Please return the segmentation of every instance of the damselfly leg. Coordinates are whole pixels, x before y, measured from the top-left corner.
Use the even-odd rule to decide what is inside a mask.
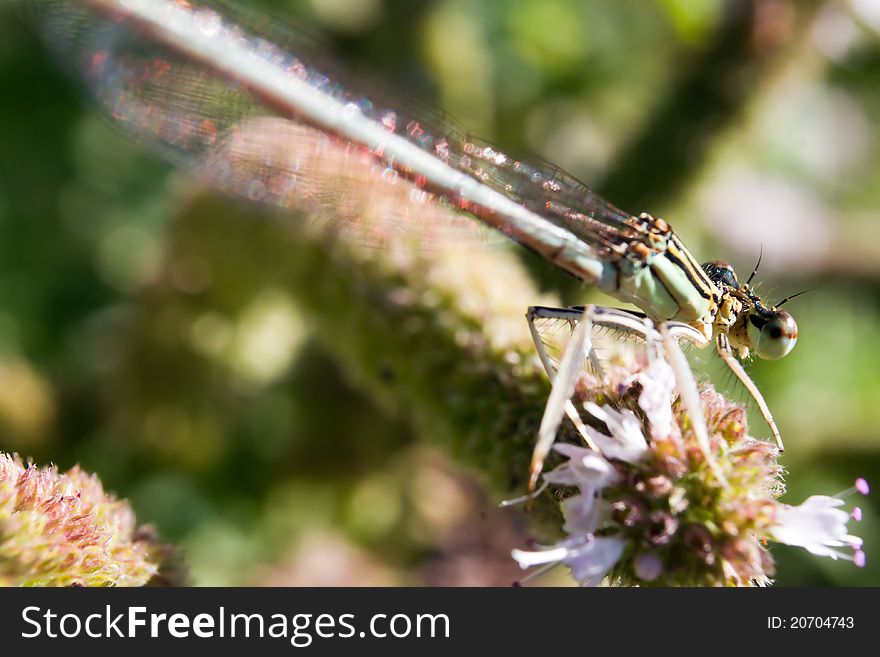
[[[768,425],[780,451],[784,451],[784,446],[781,435],[767,403],[757,386],[734,355],[726,334],[718,334],[715,341],[717,354],[746,389],[748,393],[756,404],[761,413],[763,418]]]
[[[602,376],[602,362],[594,344],[593,336],[595,328],[611,330],[618,337],[636,340],[647,345],[648,350],[659,349],[672,368],[681,400],[687,413],[704,457],[720,483],[726,486],[726,481],[711,452],[708,432],[696,382],[679,345],[679,340],[686,340],[700,347],[707,346],[708,340],[702,333],[690,325],[679,322],[666,322],[655,326],[651,321],[637,314],[617,309],[593,306],[565,308],[533,307],[528,310],[527,318],[531,334],[543,366],[554,383],[542,419],[530,469],[530,488],[534,490],[545,459],[555,440],[564,415],[568,417],[588,446],[595,448],[585,428],[580,413],[571,400],[578,378],[586,364],[598,375]],[[572,333],[558,364],[548,351],[548,347],[537,321],[546,319],[563,321],[572,328]]]

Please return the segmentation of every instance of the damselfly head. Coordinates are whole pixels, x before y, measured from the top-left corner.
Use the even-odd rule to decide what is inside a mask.
[[[746,329],[750,349],[763,359],[776,360],[784,357],[795,347],[798,334],[797,324],[791,314],[777,307],[795,296],[788,297],[776,306],[768,308],[750,286],[760,264],[760,257],[758,263],[746,282],[741,284],[732,265],[724,261],[713,261],[705,263],[701,266],[708,276],[722,291],[729,292],[741,300],[747,310]]]
[[[748,336],[756,353],[762,358],[770,360],[780,359],[788,354],[793,348],[797,340],[798,334],[797,324],[791,314],[786,311],[779,309],[782,305],[799,296],[816,289],[808,289],[786,297],[769,309],[761,305],[759,298],[752,292],[747,292],[753,302],[753,307],[749,315],[747,326]]]
[[[763,359],[772,360],[780,359],[787,355],[795,346],[798,335],[797,325],[791,314],[784,310],[764,308],[756,305],[749,313],[747,324],[747,333],[754,352]]]

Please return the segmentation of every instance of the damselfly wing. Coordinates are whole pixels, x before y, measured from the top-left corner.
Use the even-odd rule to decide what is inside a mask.
[[[415,185],[413,205],[391,214],[389,222],[364,232],[381,245],[389,226],[406,231],[419,225],[421,204],[440,202],[531,249],[556,266],[643,310],[644,316],[589,307],[573,320],[569,309],[530,312],[528,320],[562,318],[574,325],[583,320],[638,340],[654,334],[646,318],[660,327],[662,336],[674,335],[704,348],[710,344],[755,399],[781,448],[781,438],[766,403],[738,360],[755,353],[766,358],[782,358],[795,344],[798,328],[788,313],[768,305],[724,263],[699,264],[666,222],[645,213],[635,216],[616,208],[573,177],[553,167],[527,163],[470,136],[449,118],[411,101],[399,101],[340,67],[301,33],[216,0],[194,4],[182,0],[24,0],[46,35],[46,40],[86,84],[115,122],[148,146],[231,193],[278,206],[309,209],[320,202],[320,194],[308,193],[316,175],[314,138],[298,139],[292,126],[304,126],[349,149],[352,157],[372,164],[377,180],[389,185],[399,178]],[[694,384],[680,371],[679,387],[691,416],[701,415]],[[546,445],[534,455],[533,480],[540,470]],[[337,172],[340,195],[345,195],[345,175]],[[551,376],[555,374],[544,353],[542,357]],[[308,145],[309,153],[298,150],[297,144]]]

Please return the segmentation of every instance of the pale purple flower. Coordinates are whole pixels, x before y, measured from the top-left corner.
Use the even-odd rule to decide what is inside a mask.
[[[843,548],[859,549],[862,544],[862,538],[847,534],[848,513],[839,507],[845,503],[839,498],[822,495],[814,495],[798,506],[781,505],[777,512],[775,524],[768,530],[773,539],[786,544],[806,548],[811,554],[836,558],[854,559],[851,555],[838,549]]]
[[[607,459],[618,459],[634,464],[638,463],[647,451],[648,447],[642,428],[642,423],[636,415],[628,409],[618,411],[607,405],[601,407],[593,402],[587,402],[584,406],[585,410],[606,425],[612,436],[608,436],[587,425],[586,429],[591,439]]]
[[[559,486],[574,486],[580,489],[580,493],[565,499],[561,504],[565,524],[563,530],[570,535],[587,534],[595,531],[601,513],[608,506],[597,497],[605,487],[618,483],[621,478],[619,474],[609,462],[592,450],[569,444],[560,443],[554,446],[554,450],[568,457],[566,461],[552,471],[545,474],[544,478],[547,483]]]
[[[559,486],[576,486],[580,492],[562,501],[561,508],[565,522],[562,528],[569,537],[553,546],[534,551],[512,550],[512,556],[523,569],[538,565],[564,564],[570,568],[575,579],[585,586],[597,585],[607,572],[619,559],[627,542],[617,537],[598,537],[593,533],[608,514],[608,503],[599,497],[607,486],[620,483],[622,477],[609,461],[592,450],[565,443],[554,445],[554,450],[567,457],[565,462],[543,476],[546,482]]]
[[[583,492],[594,492],[602,489],[618,481],[620,476],[609,462],[593,450],[566,443],[555,444],[553,449],[567,457],[566,461],[552,471],[544,474],[544,480],[551,484],[561,486],[576,486]]]
[[[594,586],[599,584],[607,572],[615,565],[622,555],[627,542],[617,537],[603,537],[587,536],[583,541],[581,545],[571,550],[564,563],[571,568],[573,578],[580,582],[584,586]]]
[[[594,586],[601,582],[605,575],[619,560],[627,543],[618,537],[597,537],[589,533],[588,535],[569,538],[551,548],[535,551],[513,550],[512,555],[523,570],[538,565],[546,565],[561,563],[569,567],[573,578],[585,586]]]
[[[603,380],[588,375],[577,379],[588,341],[586,329],[571,339],[564,358],[542,421],[536,453],[543,458],[550,449],[563,418],[567,415],[588,447],[559,443],[552,448],[565,457],[563,464],[544,474],[544,487],[561,488],[564,540],[533,550],[514,550],[511,554],[523,569],[543,565],[532,575],[563,564],[582,586],[598,585],[613,571],[611,584],[620,586],[654,584],[762,586],[772,584],[774,561],[766,545],[770,540],[802,547],[816,555],[847,559],[862,568],[866,561],[861,539],[847,533],[850,512],[842,507],[844,494],[869,492],[868,482],[859,477],[852,488],[837,496],[815,495],[796,507],[778,501],[785,489],[776,447],[749,437],[745,410],[706,386],[695,404],[677,403],[677,374],[666,360],[670,355],[651,340],[645,357],[614,360]],[[851,510],[852,520],[861,519],[862,510],[858,506]],[[686,409],[700,406],[704,412],[693,417]],[[536,479],[541,469],[533,467],[532,474]],[[695,423],[706,425],[702,435]]]
[[[648,419],[652,437],[656,440],[667,440],[673,432],[674,420],[672,402],[676,393],[676,384],[674,372],[671,366],[664,360],[657,358],[642,372],[638,373],[635,377],[641,385],[642,391],[638,399],[639,406],[645,413]]]
[[[560,504],[565,522],[562,529],[569,535],[589,534],[595,531],[599,521],[600,511],[600,505],[594,495],[581,493],[565,499]]]

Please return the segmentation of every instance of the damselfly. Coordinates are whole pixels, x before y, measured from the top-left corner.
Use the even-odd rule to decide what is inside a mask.
[[[570,176],[554,168],[531,165],[469,137],[449,119],[429,111],[411,112],[412,103],[392,104],[326,59],[303,35],[214,0],[199,4],[181,0],[24,0],[47,35],[47,40],[89,85],[98,100],[124,129],[229,191],[278,205],[294,205],[300,172],[293,157],[284,171],[270,157],[257,168],[234,166],[225,160],[243,124],[270,115],[315,128],[356,149],[394,174],[414,182],[426,194],[452,206],[541,255],[552,264],[642,310],[642,314],[603,308],[531,308],[527,316],[542,362],[555,383],[554,394],[565,396],[574,367],[557,376],[557,366],[547,353],[537,327],[538,320],[555,319],[579,326],[606,326],[626,335],[647,339],[655,324],[663,337],[713,348],[752,395],[781,450],[781,437],[766,402],[739,362],[753,353],[774,360],[789,354],[797,339],[797,326],[786,310],[764,304],[748,280],[740,282],[731,266],[720,261],[700,265],[665,221],[645,213],[634,216],[616,207]],[[695,385],[686,366],[671,357],[684,402],[704,445],[708,444]],[[541,435],[532,463],[533,485],[553,437]],[[566,414],[578,425],[578,416],[570,401],[565,401]]]

